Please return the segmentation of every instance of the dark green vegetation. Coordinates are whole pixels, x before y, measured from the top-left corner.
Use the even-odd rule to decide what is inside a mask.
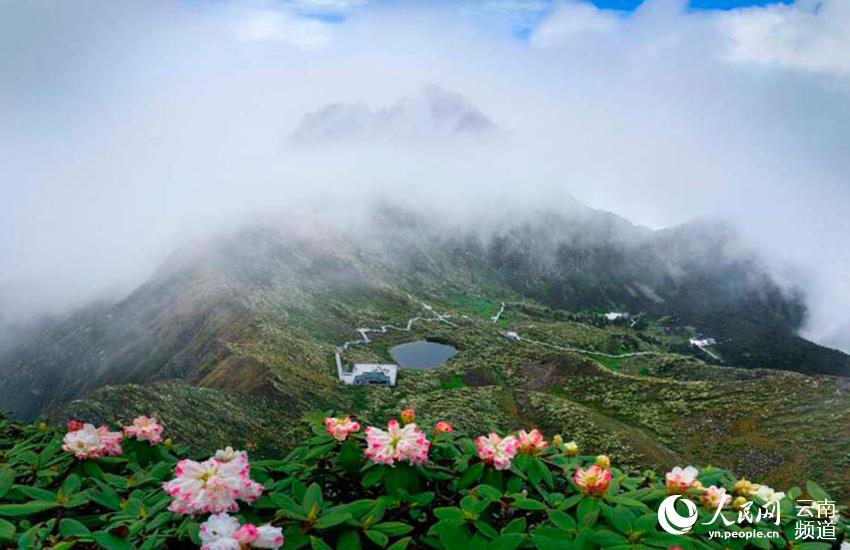
[[[692,463],[718,465],[778,487],[815,479],[844,499],[850,498],[850,380],[821,373],[848,374],[848,356],[807,342],[793,334],[804,314],[798,299],[781,291],[754,256],[742,252],[739,242],[723,228],[698,224],[656,233],[638,228],[612,215],[579,208],[571,217],[545,214],[494,222],[473,232],[382,209],[369,224],[326,233],[266,225],[248,228],[175,253],[146,283],[117,304],[95,306],[45,327],[0,357],[0,404],[22,418],[44,415],[61,422],[71,415],[94,421],[126,420],[138,413],[154,414],[194,452],[227,445],[254,446],[260,456],[291,448],[298,442],[297,419],[310,410],[356,411],[380,422],[403,406],[413,406],[428,420],[446,419],[468,430],[540,427],[546,434],[561,432],[593,452],[607,452],[628,471]],[[427,372],[402,371],[397,388],[342,388],[337,381],[333,359],[334,346],[357,337],[354,328],[406,323],[412,316],[429,315],[422,302],[453,315],[453,325],[420,322],[411,333],[392,333],[345,352],[346,363],[390,360],[389,347],[420,338],[447,343],[461,351],[443,367]],[[714,336],[725,367],[688,345],[689,337]],[[498,332],[511,329],[546,345],[509,341]],[[636,319],[609,323],[599,313],[629,310]],[[651,351],[656,354],[612,359],[589,351],[612,354]],[[509,305],[498,323],[489,322],[503,300]],[[556,346],[586,350],[570,353]]]
[[[681,547],[687,549],[786,548],[790,550],[830,550],[830,543],[796,541],[794,501],[799,498],[831,499],[817,483],[808,482],[805,491],[792,487],[779,504],[780,522],[737,523],[737,511],[724,511],[729,527],[707,507],[700,508],[697,524],[687,537],[668,534],[659,529],[656,511],[666,494],[663,476],[649,471],[629,475],[614,463],[610,483],[591,497],[570,479],[576,469],[594,463],[595,456],[568,456],[553,446],[535,455],[517,455],[509,470],[498,471],[478,460],[473,441],[459,432],[438,434],[422,424],[432,443],[428,461],[423,467],[375,465],[364,458],[362,431],[339,443],[324,433],[320,414],[314,414],[302,431],[305,439],[285,457],[251,461],[251,477],[264,485],[264,495],[251,505],[240,505],[239,521],[283,527],[286,549],[431,548],[438,550],[472,549],[511,550],[521,548],[595,550]],[[162,490],[162,482],[170,479],[183,449],[125,439],[121,456],[80,461],[61,449],[62,432],[32,425],[22,425],[0,418],[0,544],[25,550],[32,548],[100,548],[118,550],[197,547],[199,523],[206,517],[179,516],[166,509],[172,499]],[[727,470],[707,468],[700,473],[700,483],[732,490],[736,478]],[[707,531],[778,533],[778,538],[710,540]],[[835,527],[836,547],[850,531],[850,525],[841,517]],[[690,488],[687,497],[699,502],[699,490]],[[753,496],[753,510],[766,503]]]

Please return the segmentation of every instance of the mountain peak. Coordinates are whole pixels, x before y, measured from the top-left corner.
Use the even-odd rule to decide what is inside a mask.
[[[291,137],[294,142],[315,144],[357,141],[387,141],[392,140],[413,141],[431,138],[449,138],[454,136],[484,134],[494,131],[497,126],[470,99],[458,93],[433,84],[428,84],[420,89],[415,95],[404,98],[392,105],[374,110],[361,103],[331,103],[305,115]]]

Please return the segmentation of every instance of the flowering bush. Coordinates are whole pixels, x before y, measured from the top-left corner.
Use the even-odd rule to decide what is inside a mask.
[[[162,426],[158,423],[156,418],[151,418],[143,415],[134,419],[131,425],[123,428],[126,437],[133,437],[140,441],[146,441],[153,445],[161,443],[162,439],[161,435],[163,430]]]
[[[310,435],[284,459],[250,460],[245,452],[226,448],[209,457],[186,458],[182,449],[129,435],[115,447],[117,431],[78,424],[66,434],[45,426],[21,425],[0,418],[0,548],[105,548],[110,550],[202,547],[211,550],[262,548],[357,548],[512,549],[742,548],[827,550],[830,544],[808,542],[800,546],[795,539],[794,501],[801,497],[824,500],[830,497],[815,482],[780,493],[767,486],[737,479],[728,471],[711,468],[674,468],[666,475],[627,473],[618,467],[616,457],[580,455],[577,448],[556,437],[547,445],[530,430],[523,436],[490,434],[476,439],[427,423],[401,425],[392,419],[385,429],[371,426],[363,432],[347,429],[343,439],[323,421],[331,414],[318,414],[307,418]],[[707,505],[698,509],[697,523],[687,536],[662,532],[656,517],[660,503],[671,491]],[[737,523],[739,510],[765,504],[766,499],[778,499],[781,520]],[[778,538],[709,538],[708,532],[775,532]],[[843,515],[837,520],[835,548],[847,537],[848,523]],[[533,444],[534,453],[518,453],[523,440]]]

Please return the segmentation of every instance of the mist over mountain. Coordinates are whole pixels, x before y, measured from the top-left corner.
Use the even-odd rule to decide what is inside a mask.
[[[496,125],[467,98],[458,93],[430,84],[411,97],[403,99],[394,105],[374,110],[363,104],[341,103],[330,104],[305,115],[290,138],[297,143],[325,144],[350,141],[374,141],[393,142],[485,134],[496,129]]]
[[[385,203],[351,225],[317,231],[270,220],[214,235],[173,253],[147,281],[118,303],[91,305],[58,322],[45,324],[0,357],[0,370],[6,382],[0,392],[0,405],[28,417],[107,384],[182,379],[195,383],[250,388],[264,385],[263,367],[234,363],[233,347],[260,343],[263,324],[272,323],[285,340],[311,342],[299,346],[304,356],[315,357],[314,369],[322,371],[331,347],[346,338],[352,328],[335,311],[353,295],[379,305],[389,294],[423,296],[446,291],[532,299],[555,308],[577,311],[622,310],[655,318],[670,317],[718,340],[725,364],[850,376],[850,357],[810,343],[796,335],[806,313],[801,299],[777,286],[760,258],[727,225],[697,222],[657,232],[635,225],[618,216],[575,204],[565,210],[518,209],[510,215],[477,218],[463,224],[443,222]]]

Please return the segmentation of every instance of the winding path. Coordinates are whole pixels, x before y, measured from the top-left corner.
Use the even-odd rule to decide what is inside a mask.
[[[382,325],[378,328],[359,328],[355,329],[361,338],[348,341],[337,347],[335,351],[335,357],[338,375],[341,382],[351,375],[345,372],[342,362],[342,353],[353,346],[371,343],[370,334],[385,334],[391,330],[402,332],[407,332],[411,331],[413,324],[418,321],[427,322],[442,322],[454,327],[458,326],[450,321],[452,314],[439,314],[433,307],[426,303],[420,302],[422,307],[434,315],[430,317],[417,316],[408,320],[404,327],[390,324]],[[521,336],[515,332],[500,333],[514,341],[524,342],[563,351],[580,353],[615,359],[652,355],[657,355],[661,352],[653,351],[646,351],[630,352],[619,354],[611,354],[594,350],[554,344]],[[492,323],[497,323],[506,308],[506,303],[501,301],[501,306],[498,312],[490,318]],[[470,318],[464,314],[463,318]]]
[[[367,344],[371,342],[368,334],[385,334],[391,330],[403,332],[409,332],[412,328],[413,324],[418,321],[429,322],[442,322],[454,327],[458,326],[449,320],[453,316],[448,314],[441,314],[435,311],[433,307],[426,303],[420,302],[421,306],[425,309],[433,313],[433,317],[427,317],[417,316],[408,320],[405,326],[401,327],[396,325],[389,324],[380,326],[380,328],[358,328],[354,330],[362,336],[358,339],[348,341],[337,347],[335,351],[335,359],[338,373],[338,377],[342,382],[346,378],[346,374],[342,364],[342,353],[346,350],[353,346]]]

